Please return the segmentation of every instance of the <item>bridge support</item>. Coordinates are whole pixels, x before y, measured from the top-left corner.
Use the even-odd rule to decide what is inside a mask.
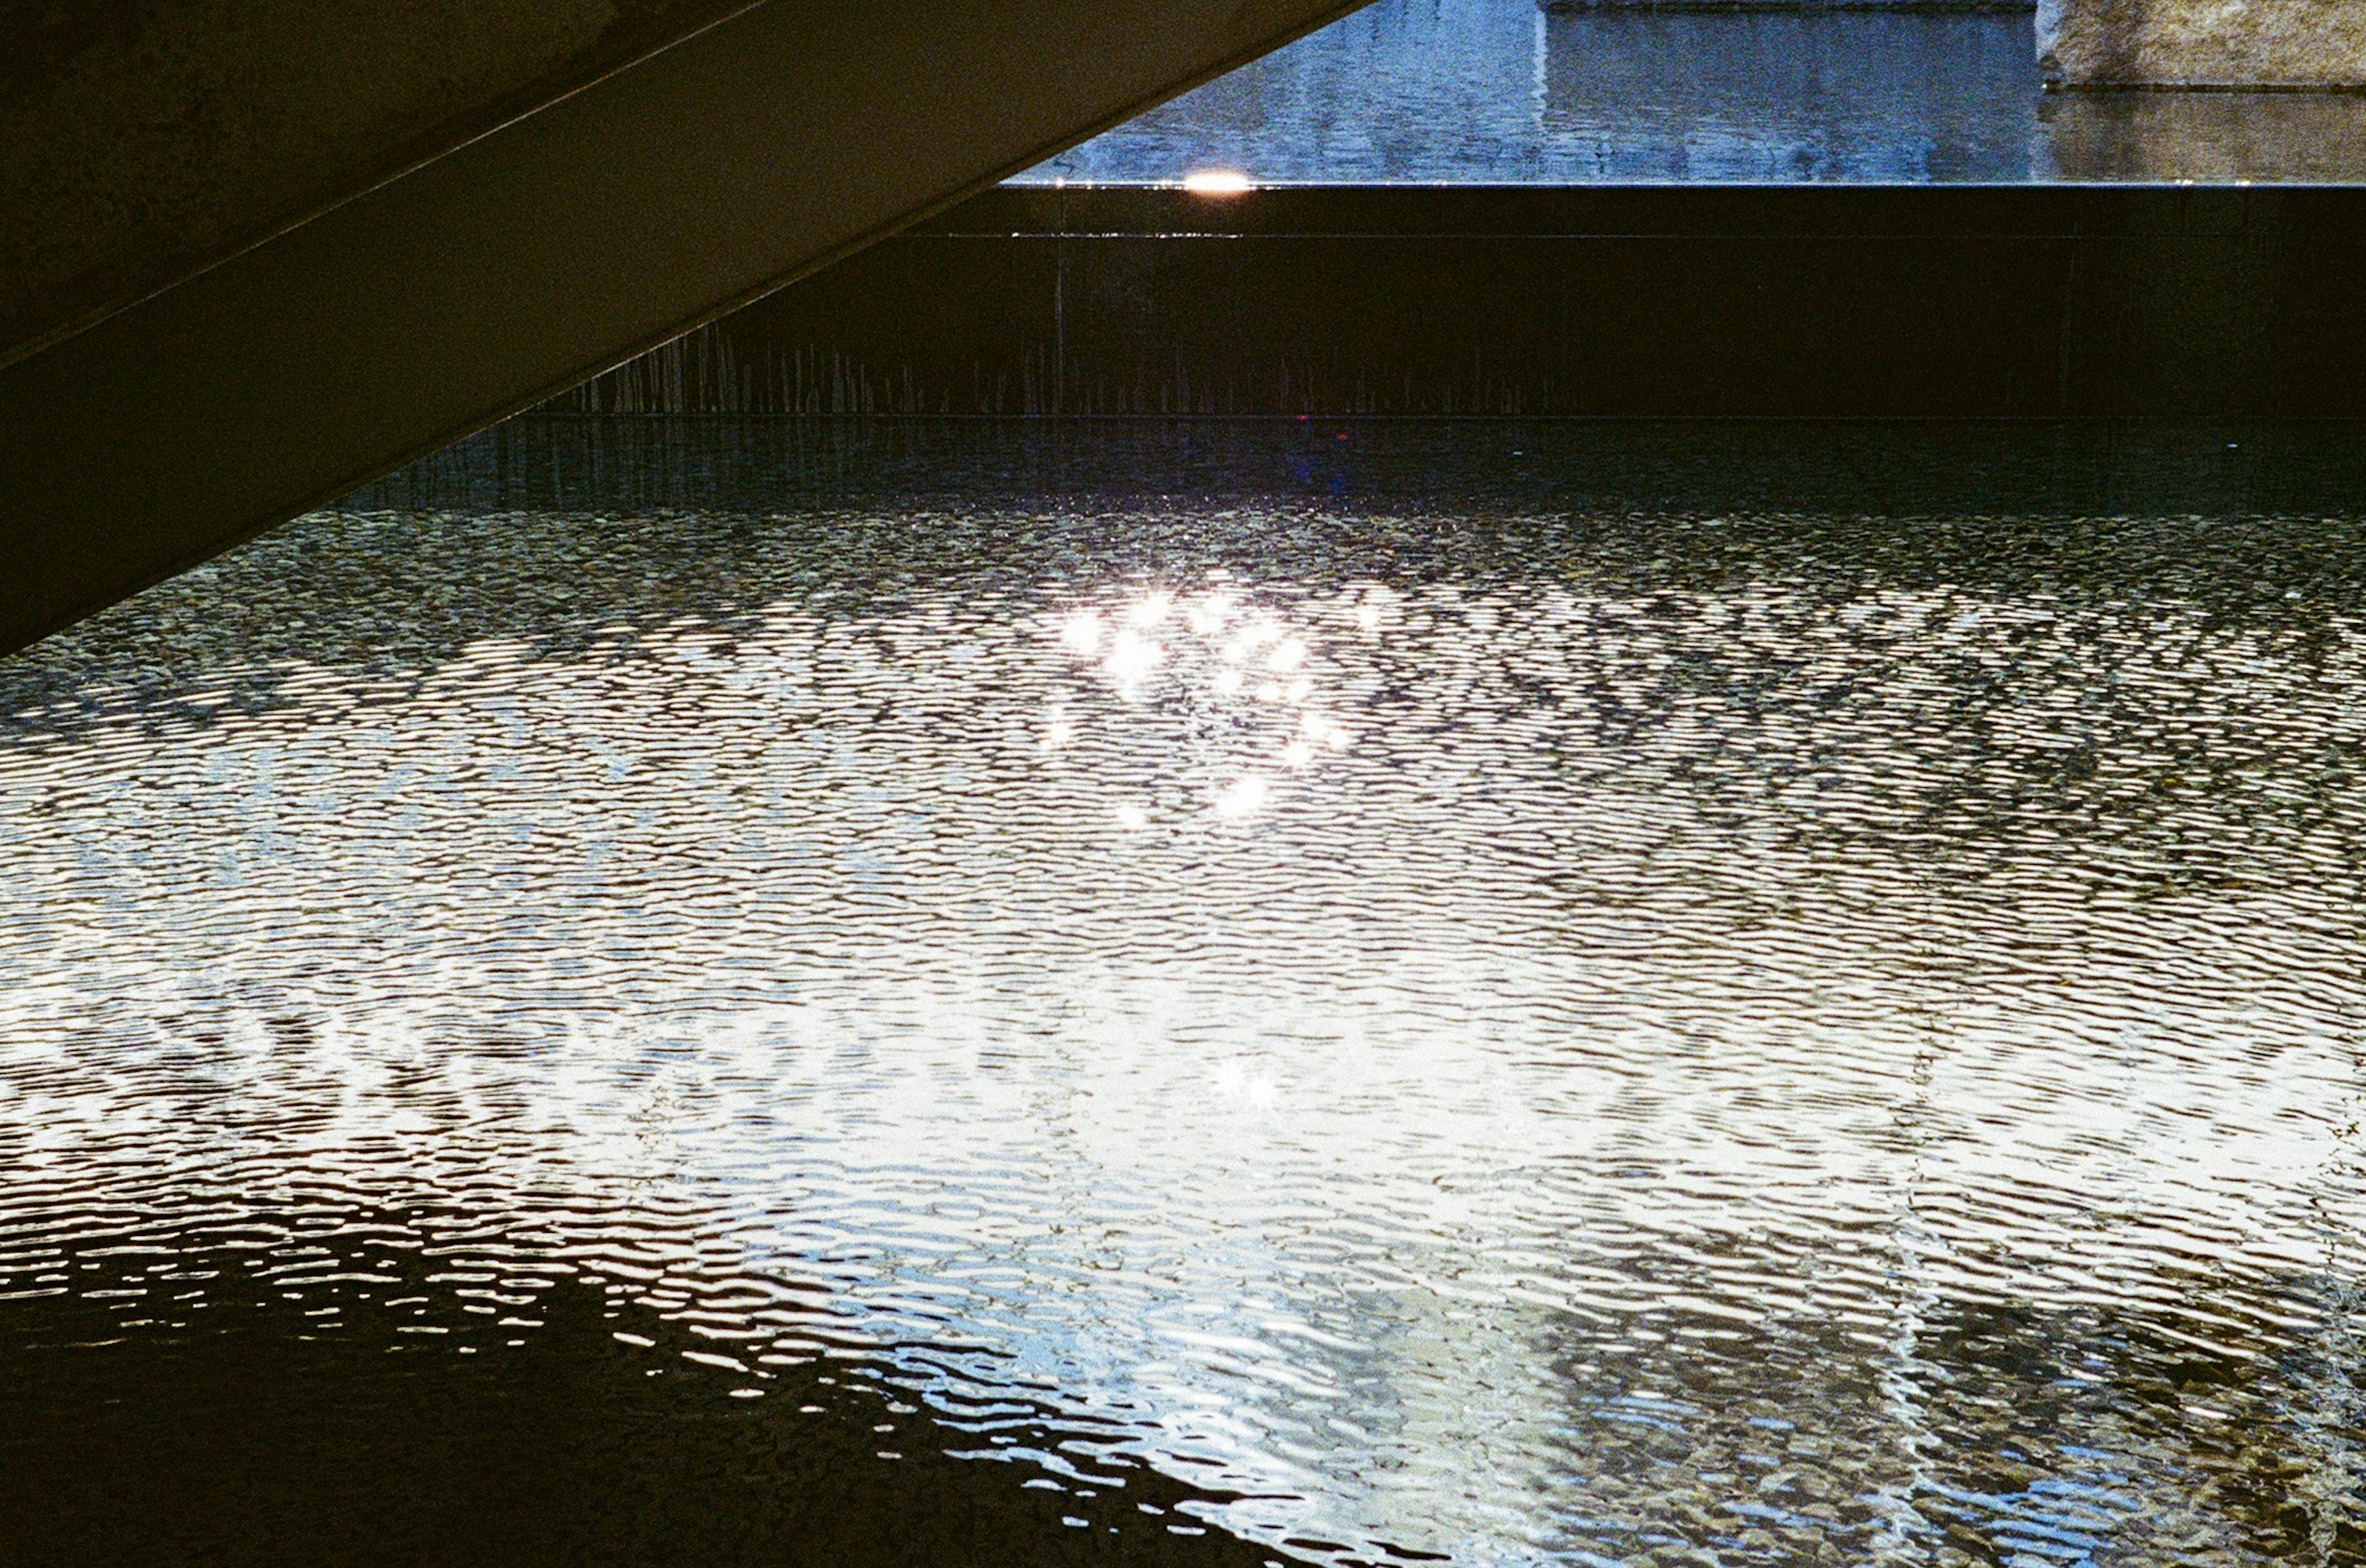
[[[439,122],[433,93],[381,118],[389,145],[329,161],[354,188],[294,178],[216,220],[208,242],[116,265],[86,244],[15,299],[20,355],[0,369],[0,650],[10,649],[768,291],[1354,6],[1350,0],[767,0],[739,6],[644,2],[614,9],[670,17],[652,51],[609,69],[599,32],[560,28],[526,50],[522,87],[487,65]],[[220,119],[272,115],[271,72],[232,73],[199,109]],[[48,132],[23,121],[0,125],[0,212]],[[62,256],[93,216],[51,200],[26,206],[55,227],[10,243]],[[386,157],[514,110],[513,117],[388,177]],[[219,205],[240,196],[164,160],[145,177]],[[299,152],[301,127],[242,141],[247,174]],[[313,215],[274,230],[294,190]],[[133,200],[151,186],[130,174],[117,193]],[[226,18],[276,11],[261,3],[220,9]],[[288,0],[276,10],[321,12],[315,0]],[[72,278],[118,280],[77,295]],[[559,95],[520,110],[518,93]],[[203,270],[159,284],[172,265]]]

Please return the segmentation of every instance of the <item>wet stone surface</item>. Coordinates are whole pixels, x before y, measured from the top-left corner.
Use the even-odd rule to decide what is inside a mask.
[[[2352,512],[1919,506],[1589,507],[1538,502],[1485,440],[1359,426],[1394,485],[1326,483],[1340,468],[1084,437],[1031,468],[990,439],[807,467],[805,501],[749,504],[688,439],[659,504],[573,477],[568,506],[490,506],[491,446],[280,532],[0,665],[0,1556],[92,1560],[1105,1561],[2351,1563],[2366,1553],[2360,1377],[2366,544]],[[2043,498],[2010,442],[1974,491]],[[1874,457],[1795,433],[1785,472]]]

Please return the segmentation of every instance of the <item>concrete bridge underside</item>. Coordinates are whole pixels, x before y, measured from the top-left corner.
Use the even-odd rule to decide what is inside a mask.
[[[0,652],[27,643],[348,489],[829,263],[986,185],[1352,8],[1355,0],[539,0],[493,8],[457,0],[109,0],[77,5],[0,4]]]

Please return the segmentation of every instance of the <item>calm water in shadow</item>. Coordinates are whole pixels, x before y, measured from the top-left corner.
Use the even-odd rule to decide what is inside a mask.
[[[0,1556],[163,1561],[1144,1561],[2336,1564],[2366,1559],[2361,861],[2366,859],[2366,536],[2348,506],[2223,507],[2225,441],[2204,435],[1366,426],[1196,434],[546,433],[482,441],[0,664],[0,1367],[8,1370]],[[2088,510],[2134,455],[2211,502]],[[599,442],[635,443],[637,484],[599,496]]]

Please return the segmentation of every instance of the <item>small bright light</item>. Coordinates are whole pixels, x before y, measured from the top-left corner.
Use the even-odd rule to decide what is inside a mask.
[[[1285,765],[1294,768],[1303,767],[1312,761],[1314,754],[1313,747],[1304,740],[1294,739],[1285,745],[1282,751],[1282,758]]]
[[[1246,174],[1235,171],[1211,170],[1196,172],[1186,176],[1182,183],[1185,190],[1200,196],[1220,197],[1242,194],[1255,188]]]
[[[1228,668],[1219,671],[1214,680],[1215,690],[1222,695],[1231,695],[1238,694],[1242,689],[1244,679],[1242,672],[1236,669]]]
[[[1213,1080],[1213,1087],[1225,1097],[1245,1101],[1260,1109],[1271,1109],[1277,1101],[1279,1086],[1264,1070],[1252,1071],[1237,1061],[1229,1061],[1220,1067]]]
[[[1219,816],[1229,818],[1238,818],[1254,813],[1265,804],[1270,788],[1265,780],[1253,773],[1237,779],[1217,795],[1214,807]]]
[[[1088,657],[1098,650],[1102,630],[1100,618],[1097,614],[1084,613],[1072,617],[1062,627],[1060,639],[1064,647],[1076,653]]]
[[[1130,803],[1118,806],[1115,815],[1118,823],[1122,829],[1138,829],[1146,826],[1148,819],[1147,812],[1141,806]]]
[[[1161,660],[1164,651],[1160,645],[1141,638],[1131,628],[1120,631],[1112,642],[1104,668],[1111,678],[1121,682],[1139,680]]]
[[[1279,673],[1296,669],[1304,660],[1308,651],[1306,643],[1293,637],[1283,640],[1268,658],[1268,669]]]
[[[1076,732],[1075,726],[1066,720],[1054,720],[1046,726],[1040,742],[1041,750],[1061,750],[1073,741]]]

